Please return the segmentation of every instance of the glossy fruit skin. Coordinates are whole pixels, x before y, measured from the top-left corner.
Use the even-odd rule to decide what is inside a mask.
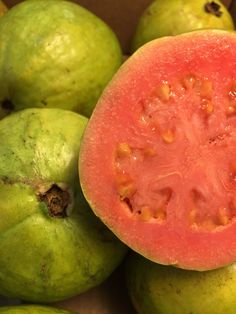
[[[133,52],[146,43],[156,38],[175,35],[199,29],[207,29],[211,28],[218,29],[234,30],[234,24],[232,18],[227,9],[219,0],[215,0],[214,3],[220,6],[221,15],[217,16],[212,13],[207,12],[204,6],[212,1],[202,0],[172,0],[168,1],[156,0],[150,4],[141,17],[138,24],[132,41],[131,51]]]
[[[33,305],[23,305],[19,306],[14,306],[0,307],[0,313],[9,314],[74,314],[70,311],[68,311],[47,306]]]
[[[0,212],[2,218],[0,224],[0,294],[6,296],[37,302],[50,302],[62,300],[87,290],[105,280],[121,261],[127,249],[116,238],[93,214],[83,197],[80,187],[77,169],[77,162],[80,146],[80,140],[87,122],[86,118],[76,113],[60,109],[27,109],[10,115],[0,121]],[[60,186],[63,191],[67,191],[70,196],[65,216],[55,216],[49,209],[46,203],[39,197],[53,185]]]
[[[122,60],[121,48],[113,31],[100,19],[79,5],[69,1],[53,0],[48,1],[40,0],[38,1],[25,1],[15,6],[5,15],[0,24],[0,103],[10,101],[12,104],[10,110],[17,110],[29,107],[52,107],[61,108],[78,112],[89,117],[103,89],[121,64]],[[6,114],[6,109],[0,115]]]
[[[224,313],[231,314],[235,314],[236,304],[236,265],[233,264],[227,267],[209,271],[202,272],[182,270],[171,266],[165,266],[154,263],[136,254],[131,254],[126,262],[127,270],[126,274],[128,291],[134,306],[139,314],[187,314],[191,313],[198,314],[220,314]]]

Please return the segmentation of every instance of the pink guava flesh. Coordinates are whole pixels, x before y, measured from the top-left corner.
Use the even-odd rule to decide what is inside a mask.
[[[236,260],[236,35],[230,32],[209,30],[196,32],[155,40],[142,47],[123,65],[105,91],[100,99],[85,131],[80,154],[80,175],[83,191],[93,210],[112,231],[131,248],[147,258],[162,264],[169,264],[188,269],[204,270],[216,268],[229,264]]]

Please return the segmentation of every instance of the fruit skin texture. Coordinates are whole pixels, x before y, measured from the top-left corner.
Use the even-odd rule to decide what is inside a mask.
[[[121,48],[113,31],[101,20],[90,12],[76,4],[68,1],[54,0],[48,1],[40,0],[38,1],[25,1],[13,7],[3,18],[0,23],[0,103],[4,102],[6,110],[2,110],[1,116],[5,115],[8,110],[17,110],[29,107],[57,107],[78,112],[86,116],[90,115],[103,89],[119,67],[122,61]]]
[[[139,314],[187,314],[191,313],[198,314],[220,314],[224,313],[231,314],[235,314],[236,304],[236,265],[234,264],[224,268],[204,272],[188,271],[168,266],[159,265],[148,260],[136,254],[132,254],[128,259],[127,264],[127,282],[128,292],[136,309]]]
[[[164,265],[175,265],[181,268],[196,270],[207,270],[224,266],[236,261],[235,218],[235,181],[230,171],[230,159],[235,160],[235,115],[228,117],[227,107],[230,102],[232,81],[236,76],[235,58],[236,44],[236,33],[219,30],[205,30],[157,39],[143,46],[124,63],[102,95],[86,128],[81,146],[79,166],[81,185],[85,196],[96,215],[125,243],[135,251],[149,259]],[[208,115],[205,108],[200,107],[201,99],[192,97],[199,96],[198,91],[188,94],[181,87],[183,80],[189,73],[208,78],[212,82],[214,91],[211,97],[216,109]],[[161,101],[157,96],[157,89],[163,81],[169,83],[171,90],[169,102]],[[162,139],[162,124],[167,130],[173,126],[176,137],[173,143],[166,143]],[[218,223],[221,208],[230,208],[232,215],[226,223]],[[119,188],[130,180],[135,189],[130,188],[130,196],[127,202]],[[157,203],[164,187],[173,187],[170,198],[166,197],[160,207]],[[131,152],[123,148],[123,155],[131,155],[123,161],[121,156],[117,162],[118,147],[121,143],[130,145]],[[148,205],[153,212],[147,218],[142,216],[142,205]],[[165,206],[167,202],[166,216],[158,218],[154,211]],[[191,211],[196,203],[196,211],[204,218],[198,223]],[[154,156],[146,154],[144,149],[147,144],[154,147]],[[203,198],[193,193],[195,184],[203,193]],[[211,214],[214,219],[212,230],[208,218]],[[232,137],[224,133],[228,129],[232,130]],[[123,180],[122,173],[127,174],[127,181]],[[173,115],[167,115],[172,109]]]
[[[63,310],[61,309],[57,309],[52,307],[36,305],[23,305],[19,306],[16,306],[0,307],[0,313],[9,314],[74,314],[70,311]]]
[[[211,28],[218,29],[234,30],[234,24],[232,18],[227,9],[219,0],[214,0],[214,3],[220,6],[219,11],[223,13],[219,16],[216,16],[215,14],[207,12],[204,7],[207,3],[211,3],[211,1],[203,0],[168,0],[170,1],[155,0],[147,8],[142,15],[138,23],[132,42],[132,53],[145,43],[159,37],[175,35],[199,29],[207,29]]]
[[[0,212],[2,218],[0,222],[0,295],[18,298],[40,303],[59,301],[78,294],[100,283],[107,278],[123,258],[126,251],[125,246],[94,216],[82,195],[77,169],[77,163],[80,146],[80,141],[87,119],[76,113],[60,109],[26,109],[6,117],[0,121]],[[57,195],[51,199],[51,208],[43,197],[53,184],[70,194],[65,211],[56,210],[53,205],[63,203],[63,198]]]
[[[7,8],[4,2],[0,0],[0,17],[4,15],[7,11]]]

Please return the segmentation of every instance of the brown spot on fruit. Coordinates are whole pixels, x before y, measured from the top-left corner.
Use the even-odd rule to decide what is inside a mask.
[[[212,14],[216,16],[216,17],[220,17],[223,13],[220,9],[221,9],[221,6],[217,3],[213,1],[209,2],[207,2],[204,7],[205,11],[206,12],[210,14]]]
[[[38,197],[40,201],[45,203],[48,209],[49,215],[53,217],[56,217],[63,218],[68,216],[67,210],[68,206],[70,203],[70,195],[68,191],[64,190],[61,189],[58,185],[54,184],[50,187],[50,189],[45,192],[41,193],[39,193]]]

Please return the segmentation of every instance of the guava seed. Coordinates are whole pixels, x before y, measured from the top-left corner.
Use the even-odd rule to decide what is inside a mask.
[[[54,184],[53,184],[49,190],[43,193],[40,193],[38,197],[40,201],[45,203],[47,206],[49,214],[52,217],[58,217],[63,218],[68,216],[67,209],[70,202],[70,196],[69,192],[65,190],[65,191],[61,189],[58,185]]]
[[[164,82],[164,83],[157,87],[156,91],[155,89],[155,94],[160,100],[164,102],[168,102],[170,98],[170,87],[168,83],[166,82]]]
[[[206,80],[206,79],[202,81],[200,89],[200,95],[202,98],[206,98],[211,99],[213,90],[212,82],[208,80]]]
[[[127,157],[131,156],[132,151],[130,147],[127,143],[120,143],[117,148],[117,157],[120,158]]]
[[[214,106],[213,106],[212,102],[206,99],[202,99],[201,106],[201,108],[206,115],[208,115],[212,114],[214,110]]]
[[[165,143],[169,144],[173,143],[175,139],[174,132],[171,130],[167,130],[161,134],[161,136],[162,138]]]
[[[194,88],[195,86],[196,81],[196,77],[193,75],[189,75],[184,78],[182,84],[183,82],[183,87],[187,90],[189,91],[190,90]]]

